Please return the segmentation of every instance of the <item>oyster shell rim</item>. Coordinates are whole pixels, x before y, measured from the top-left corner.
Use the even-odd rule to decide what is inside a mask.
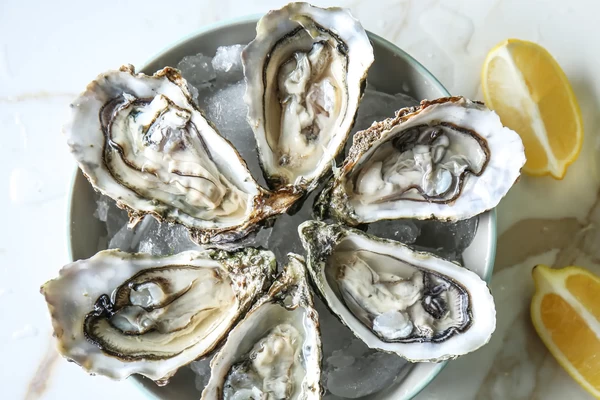
[[[119,381],[131,377],[142,376],[152,380],[159,386],[164,386],[179,369],[195,361],[209,357],[222,346],[229,332],[243,317],[256,301],[273,282],[276,269],[275,254],[268,250],[250,247],[240,250],[229,251],[217,249],[189,250],[170,255],[158,256],[145,253],[131,253],[116,249],[101,250],[88,258],[69,262],[60,269],[55,277],[48,280],[40,286],[40,294],[44,297],[50,318],[55,347],[61,357],[76,364],[89,375],[101,375],[113,380]],[[96,268],[102,268],[106,258],[115,257],[124,262],[139,260],[156,264],[143,267],[139,271],[150,270],[175,260],[197,262],[204,260],[218,263],[221,270],[228,276],[235,274],[255,281],[254,292],[248,294],[239,287],[234,292],[237,310],[235,315],[217,338],[198,355],[170,368],[166,368],[165,363],[177,358],[185,358],[182,353],[198,345],[196,344],[171,357],[164,359],[141,358],[131,359],[106,351],[93,340],[89,338],[84,326],[84,321],[95,308],[96,299],[89,298],[87,292],[74,298],[70,293],[72,303],[77,301],[81,303],[82,298],[88,298],[93,300],[87,307],[80,305],[76,315],[82,314],[79,323],[74,321],[69,324],[77,329],[66,342],[60,338],[70,333],[59,320],[62,313],[56,310],[65,308],[62,303],[57,306],[56,302],[64,299],[61,293],[50,293],[50,287],[63,278],[86,272],[97,262]],[[101,364],[103,358],[109,360],[118,360],[126,365],[115,369],[107,368],[94,369],[94,364],[98,363],[98,357]],[[86,351],[80,361],[74,358],[77,354],[68,348],[81,342],[93,348],[94,352]],[[239,276],[232,280],[232,288],[238,285]],[[241,268],[254,268],[244,274]],[[147,362],[156,369],[144,367]],[[107,263],[103,269],[107,269]],[[130,277],[124,278],[124,282]],[[244,289],[247,287],[244,281]]]
[[[332,170],[331,163],[339,157],[343,157],[343,150],[348,140],[358,114],[361,101],[364,95],[368,73],[374,62],[374,50],[370,34],[353,14],[349,8],[337,6],[325,7],[316,6],[307,2],[290,2],[277,9],[272,9],[258,18],[256,25],[256,35],[244,48],[241,55],[246,89],[243,100],[248,107],[247,120],[252,129],[255,138],[259,164],[265,179],[270,189],[277,191],[291,187],[309,194],[331,175]],[[267,168],[264,153],[272,150],[266,138],[264,102],[264,91],[265,87],[264,78],[265,63],[252,60],[248,60],[248,53],[259,46],[264,46],[264,36],[269,36],[269,27],[276,26],[277,19],[284,19],[288,13],[304,11],[309,13],[314,10],[321,13],[344,13],[346,18],[352,22],[362,40],[366,39],[370,52],[366,54],[360,54],[364,59],[361,65],[362,74],[358,79],[358,96],[351,99],[350,103],[356,102],[356,106],[347,130],[341,137],[340,143],[333,149],[330,162],[319,161],[315,170],[310,172],[308,180],[303,173],[295,177],[302,180],[298,183],[286,181],[277,171],[277,166]],[[252,76],[248,77],[247,72],[248,65],[262,72],[260,78]],[[331,28],[332,36],[339,37],[339,33]],[[261,133],[264,138],[258,139],[257,130]],[[349,66],[346,71],[346,76],[350,73]],[[265,54],[269,57],[271,48]],[[301,29],[303,24],[299,24],[297,29]],[[349,49],[349,44],[343,41]],[[257,102],[258,97],[261,101]]]
[[[190,238],[199,245],[213,245],[217,247],[243,239],[252,232],[258,230],[271,219],[285,212],[303,195],[292,188],[285,188],[276,192],[268,190],[259,185],[250,172],[246,162],[233,144],[220,133],[212,121],[208,119],[192,98],[187,82],[176,68],[166,66],[150,74],[136,71],[132,64],[123,64],[120,68],[107,70],[98,74],[70,103],[70,110],[66,120],[61,127],[61,132],[66,141],[71,155],[75,160],[77,167],[95,191],[113,199],[118,207],[128,212],[130,228],[134,226],[149,214],[160,223],[173,223],[183,225],[189,232]],[[235,155],[240,167],[244,169],[255,189],[255,193],[246,192],[251,198],[252,208],[246,210],[245,218],[240,224],[221,227],[195,227],[183,221],[188,220],[209,221],[196,218],[184,213],[184,219],[170,211],[179,209],[170,204],[162,203],[164,211],[156,210],[151,199],[144,197],[116,180],[106,165],[98,165],[100,172],[96,171],[96,166],[76,156],[78,143],[72,144],[71,137],[76,136],[70,133],[78,115],[75,110],[77,101],[95,93],[94,89],[104,77],[117,73],[124,73],[133,78],[166,80],[177,87],[193,112],[197,112],[226,146],[229,146]],[[107,179],[114,181],[138,204],[136,208],[129,200],[112,197],[105,188],[97,185],[98,181]],[[244,187],[237,187],[244,191]]]
[[[323,302],[329,311],[344,325],[351,331],[356,338],[362,341],[370,348],[387,353],[396,354],[412,363],[431,362],[437,363],[452,360],[473,352],[488,344],[496,327],[496,312],[494,299],[487,281],[483,279],[477,274],[455,262],[425,251],[414,250],[409,246],[400,242],[371,235],[358,229],[339,223],[330,223],[314,220],[308,220],[299,225],[298,232],[307,255],[306,268],[309,272],[310,281],[314,291]],[[401,353],[403,346],[410,345],[415,346],[423,343],[384,342],[358,319],[336,295],[331,289],[325,291],[325,286],[329,286],[328,282],[324,284],[321,279],[324,275],[325,262],[322,258],[331,255],[335,245],[330,248],[331,242],[340,240],[351,234],[357,235],[367,240],[404,249],[417,255],[439,260],[454,265],[464,271],[478,283],[483,283],[488,290],[484,294],[492,307],[493,315],[491,327],[484,340],[479,342],[478,346],[460,354],[445,354],[438,357],[428,358],[414,358]],[[336,233],[328,238],[327,249],[316,255],[311,251],[312,243],[305,244],[306,240],[302,231],[311,225],[331,230]],[[328,299],[328,295],[335,297],[341,308],[346,308],[349,320],[345,319],[336,307],[332,306]],[[390,347],[399,346],[399,350],[377,346],[378,342]],[[469,328],[465,330],[463,334],[473,328],[474,324],[471,320]],[[352,327],[357,326],[364,336]],[[315,258],[320,266],[314,267]]]
[[[337,169],[315,201],[313,208],[316,219],[323,220],[330,217],[351,227],[355,227],[361,224],[387,220],[395,220],[405,218],[421,220],[437,220],[445,222],[451,222],[471,218],[493,210],[512,187],[519,180],[525,160],[524,147],[519,135],[502,124],[498,116],[491,110],[487,108],[483,102],[471,100],[463,96],[447,96],[431,100],[422,100],[419,105],[402,108],[396,112],[396,116],[379,121],[375,121],[370,127],[358,132],[354,135],[353,142],[341,167]],[[364,218],[360,217],[350,203],[349,194],[346,189],[346,180],[352,173],[355,166],[359,165],[362,156],[370,150],[374,144],[381,140],[385,140],[388,135],[392,136],[391,130],[416,117],[429,108],[437,106],[446,106],[457,104],[467,109],[479,107],[477,111],[488,112],[495,115],[495,122],[500,130],[506,130],[512,132],[515,139],[521,142],[522,154],[522,159],[516,159],[516,164],[520,165],[514,181],[506,184],[507,189],[499,198],[487,202],[484,208],[473,211],[460,210],[445,216],[431,211],[403,215],[398,213],[392,216]],[[453,204],[461,202],[460,196],[449,203]],[[490,155],[486,161],[486,169],[492,159]],[[479,133],[475,131],[473,132],[481,137]],[[486,171],[482,171],[478,178]],[[488,138],[483,138],[488,142]]]
[[[263,306],[269,304],[276,304],[288,311],[303,308],[305,312],[303,323],[310,322],[314,335],[311,344],[312,355],[317,358],[316,368],[306,368],[302,386],[304,397],[298,397],[299,400],[319,400],[324,393],[324,389],[321,384],[322,362],[322,345],[319,315],[314,306],[313,292],[305,260],[303,256],[293,253],[287,253],[288,260],[284,267],[275,278],[270,287],[254,303],[244,316],[229,331],[225,340],[220,348],[215,352],[210,364],[211,375],[201,395],[201,400],[215,400],[222,398],[222,380],[214,381],[221,378],[222,372],[217,378],[213,373],[221,360],[226,363],[230,360],[223,356],[232,334],[237,335],[242,328],[245,322],[252,318],[254,312],[258,310]],[[293,294],[293,305],[288,305],[283,303],[289,294]],[[230,345],[235,346],[236,342]],[[228,367],[225,376],[229,370]]]

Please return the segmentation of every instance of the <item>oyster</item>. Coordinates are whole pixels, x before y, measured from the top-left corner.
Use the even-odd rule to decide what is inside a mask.
[[[183,224],[190,230],[192,239],[200,243],[225,243],[244,237],[271,216],[284,212],[297,199],[297,195],[280,191],[276,195],[261,188],[252,177],[244,162],[231,144],[223,138],[195,107],[185,81],[176,70],[167,67],[150,76],[134,73],[133,66],[124,66],[118,71],[110,71],[99,75],[71,105],[71,116],[64,129],[70,149],[83,172],[95,189],[114,199],[121,208],[127,209],[133,225],[148,213],[160,220]]]
[[[475,273],[449,261],[424,252],[417,252],[398,242],[377,238],[352,228],[315,221],[308,221],[300,225],[299,231],[303,245],[307,251],[309,273],[318,291],[334,314],[371,348],[396,353],[412,362],[437,361],[454,358],[472,352],[488,342],[495,328],[495,307],[489,288]]]
[[[290,253],[288,264],[265,296],[258,300],[242,321],[233,328],[223,346],[216,354],[211,362],[211,377],[202,394],[202,400],[265,399],[288,399],[303,400],[320,399],[322,390],[320,385],[321,345],[319,329],[318,315],[313,306],[312,294],[307,281],[303,258]]]
[[[141,374],[164,385],[178,368],[206,355],[215,349],[230,329],[247,310],[270,281],[275,268],[275,258],[271,252],[248,248],[234,253],[216,250],[199,252],[189,251],[166,257],[158,257],[142,254],[132,254],[114,250],[101,251],[89,259],[77,261],[64,267],[59,277],[44,284],[41,291],[47,301],[60,354],[77,363],[90,373],[102,375],[115,379],[123,379],[132,374]]]
[[[397,218],[434,219],[453,221],[470,218],[495,207],[516,181],[525,162],[523,143],[517,133],[503,126],[498,115],[481,104],[461,97],[453,97],[421,102],[420,106],[401,109],[394,118],[375,123],[368,129],[356,134],[347,159],[317,203],[317,215],[324,217],[328,214],[350,225]]]
[[[242,59],[247,88],[244,99],[249,108],[248,119],[256,138],[260,161],[265,177],[271,188],[276,189],[290,185],[302,190],[312,190],[331,167],[332,162],[342,149],[352,127],[364,89],[368,70],[374,59],[373,50],[365,31],[348,10],[340,8],[320,8],[304,3],[291,3],[280,9],[270,11],[257,23],[256,38],[242,51]]]

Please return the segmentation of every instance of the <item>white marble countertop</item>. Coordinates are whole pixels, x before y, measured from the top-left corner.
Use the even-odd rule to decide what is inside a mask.
[[[69,101],[99,73],[127,62],[138,66],[160,50],[203,25],[223,19],[266,11],[283,5],[282,1],[186,0],[170,3],[155,1],[4,0],[0,2],[0,116],[3,144],[0,148],[0,176],[4,189],[0,202],[5,226],[0,244],[0,352],[5,360],[0,379],[3,399],[67,399],[144,398],[132,384],[88,376],[77,367],[57,357],[53,347],[46,306],[38,290],[41,283],[54,276],[67,259],[65,218],[67,187],[75,166],[59,132]],[[571,80],[583,112],[586,134],[583,153],[563,181],[524,177],[499,207],[499,251],[492,286],[498,309],[498,328],[490,343],[481,350],[450,363],[418,399],[585,399],[589,396],[560,368],[533,332],[529,318],[529,302],[533,291],[530,270],[539,261],[560,266],[575,262],[600,272],[600,255],[594,245],[600,238],[594,224],[600,222],[597,198],[600,177],[598,141],[600,81],[596,77],[600,59],[600,37],[597,33],[600,2],[577,0],[457,0],[447,1],[415,0],[314,1],[318,5],[341,5],[349,7],[365,27],[405,49],[433,72],[452,93],[481,99],[479,72],[487,51],[504,38],[515,37],[539,42],[555,56]]]

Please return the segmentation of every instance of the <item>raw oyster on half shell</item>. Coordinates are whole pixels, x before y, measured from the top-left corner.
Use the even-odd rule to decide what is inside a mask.
[[[347,9],[337,8],[320,8],[304,3],[291,3],[280,9],[269,11],[257,24],[256,37],[241,53],[247,89],[244,99],[249,108],[248,119],[256,138],[260,161],[266,179],[272,189],[290,186],[308,192],[318,185],[320,179],[330,170],[332,162],[343,148],[352,127],[364,89],[368,70],[374,60],[373,49],[365,31]]]
[[[456,264],[428,253],[415,251],[399,242],[375,237],[358,230],[340,225],[330,225],[317,221],[307,221],[300,225],[299,232],[303,245],[307,252],[307,266],[317,290],[333,313],[370,347],[383,351],[396,353],[412,362],[439,361],[455,358],[473,351],[487,343],[495,329],[495,305],[489,289],[485,282],[473,272]]]
[[[61,269],[59,277],[44,284],[41,289],[49,308],[60,354],[81,366],[90,373],[121,380],[133,374],[141,374],[163,385],[181,367],[212,352],[270,283],[275,269],[275,258],[272,252],[247,248],[233,253],[217,250],[184,252],[171,256],[161,257],[110,250],[101,251],[89,259],[74,262]]]
[[[184,224],[190,231],[192,239],[200,243],[226,243],[242,238],[255,229],[268,218],[286,211],[299,196],[283,191],[273,194],[260,187],[249,172],[245,163],[232,145],[223,138],[195,106],[185,81],[175,69],[167,67],[150,76],[134,73],[133,66],[124,66],[118,71],[109,71],[97,77],[71,105],[70,119],[64,129],[70,149],[81,169],[94,188],[115,200],[120,207],[127,209],[132,225],[148,213],[159,220]]]
[[[409,218],[453,221],[467,219],[494,208],[517,180],[525,160],[524,147],[519,134],[503,126],[498,115],[481,104],[461,97],[452,97],[422,102],[420,106],[400,109],[394,118],[375,123],[368,129],[357,133],[345,162],[317,203],[317,214],[323,217],[329,214],[348,225],[355,225],[389,219]]]
[[[224,345],[216,354],[211,362],[211,377],[202,394],[202,400],[270,399],[320,400],[322,391],[320,384],[321,362],[321,342],[319,328],[318,315],[313,306],[312,294],[307,280],[303,258],[290,253],[288,263],[278,278],[273,284],[266,295],[259,300],[246,315],[231,331]]]

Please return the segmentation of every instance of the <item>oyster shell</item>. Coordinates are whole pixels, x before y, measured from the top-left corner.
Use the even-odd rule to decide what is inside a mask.
[[[302,190],[312,190],[329,170],[333,161],[343,148],[353,124],[364,89],[367,72],[374,59],[373,50],[366,33],[360,24],[348,10],[340,8],[319,8],[306,3],[291,3],[278,10],[269,11],[257,24],[256,37],[241,53],[247,89],[244,99],[249,108],[248,120],[254,132],[264,175],[270,187],[276,189],[290,185]]]
[[[220,135],[195,106],[185,81],[176,70],[167,67],[150,76],[134,73],[133,66],[124,66],[118,71],[110,71],[99,75],[71,105],[70,119],[64,129],[70,149],[83,172],[95,189],[114,199],[121,208],[127,209],[133,225],[148,213],[159,220],[184,224],[190,231],[192,239],[200,243],[226,243],[244,237],[271,216],[284,212],[297,199],[297,195],[280,191],[276,195],[261,188],[252,177],[245,163],[232,145]]]
[[[164,385],[178,368],[211,353],[269,283],[275,268],[275,258],[271,252],[248,248],[234,253],[216,250],[199,252],[189,251],[166,257],[127,253],[116,250],[101,251],[89,259],[73,262],[62,269],[59,277],[44,284],[41,289],[48,305],[60,354],[81,366],[90,373],[102,375],[115,379],[123,379],[132,374],[141,374]]]
[[[289,253],[289,262],[265,296],[258,300],[242,321],[232,329],[224,345],[216,354],[211,362],[211,377],[202,394],[202,400],[255,399],[288,399],[303,400],[320,399],[322,391],[320,384],[321,360],[321,343],[319,329],[318,315],[313,306],[312,294],[307,281],[303,257]]]
[[[323,218],[328,214],[350,225],[400,218],[435,219],[453,221],[470,218],[495,207],[516,181],[525,162],[523,143],[517,133],[503,126],[498,115],[481,104],[461,97],[452,97],[422,102],[420,106],[401,109],[394,118],[374,123],[370,128],[355,135],[353,144],[343,165],[317,202],[317,215]]]
[[[300,225],[299,232],[303,245],[307,251],[307,265],[314,285],[332,312],[370,347],[384,351],[396,353],[412,362],[437,361],[455,358],[473,351],[487,343],[495,329],[495,308],[493,299],[486,283],[473,272],[458,265],[428,253],[414,251],[399,242],[378,238],[342,225],[330,225],[317,221],[308,221]]]

